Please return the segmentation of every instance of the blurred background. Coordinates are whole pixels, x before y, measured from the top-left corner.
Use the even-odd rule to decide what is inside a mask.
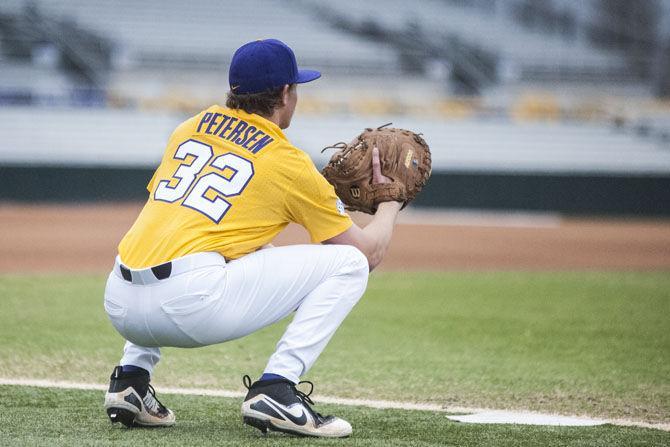
[[[314,0],[181,1],[171,0],[1,0],[0,15],[0,202],[136,203],[118,231],[129,226],[138,206],[146,197],[145,186],[161,156],[168,136],[178,123],[214,103],[225,103],[228,63],[235,49],[252,39],[276,37],[293,47],[301,66],[322,71],[323,79],[300,87],[298,109],[288,135],[295,145],[309,153],[320,168],[330,156],[320,148],[353,137],[365,127],[389,123],[423,133],[433,152],[433,176],[413,208],[447,210],[460,213],[500,211],[565,216],[659,218],[670,217],[670,0],[386,0],[329,2]],[[651,247],[664,254],[668,266],[668,244]],[[12,217],[17,227],[28,218],[18,213]],[[414,220],[426,222],[424,214]]]

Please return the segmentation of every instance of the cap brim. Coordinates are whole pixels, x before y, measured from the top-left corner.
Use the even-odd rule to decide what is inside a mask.
[[[297,76],[296,83],[304,83],[312,81],[317,79],[321,77],[321,73],[319,71],[306,69],[300,69]]]

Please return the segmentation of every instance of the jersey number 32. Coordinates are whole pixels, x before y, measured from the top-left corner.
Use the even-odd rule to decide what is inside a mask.
[[[190,139],[179,145],[174,158],[180,160],[186,160],[187,155],[194,157],[190,164],[182,163],[173,175],[173,179],[178,179],[175,185],[173,180],[160,180],[153,195],[155,200],[171,203],[178,201],[186,196],[181,205],[190,208],[203,214],[218,224],[231,206],[229,202],[222,198],[236,196],[242,193],[254,174],[253,164],[248,160],[232,153],[227,153],[213,158],[213,151],[211,146],[195,140]],[[197,177],[208,164],[220,172],[211,172],[201,177]],[[211,199],[206,196],[209,190],[216,191],[216,197]],[[224,176],[227,171],[230,175]],[[170,186],[171,181],[175,186]]]

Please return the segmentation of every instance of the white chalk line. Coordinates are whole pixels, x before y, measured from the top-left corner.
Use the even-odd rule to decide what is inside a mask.
[[[463,413],[467,414],[496,411],[500,410],[485,408],[477,408],[450,406],[445,406],[437,404],[379,400],[340,398],[338,397],[317,395],[318,402],[346,406],[356,406],[379,409],[390,409],[424,411],[452,413]],[[103,391],[107,389],[107,385],[102,384],[34,379],[0,378],[0,385],[8,385],[66,389]],[[160,392],[165,394],[188,395],[198,395],[212,397],[235,398],[243,398],[246,393],[237,391],[195,388],[177,388],[160,386]],[[602,419],[603,423],[614,425],[657,429],[670,432],[670,423],[653,423],[624,419]],[[582,416],[547,414],[527,411],[527,415],[548,416],[566,416],[578,418]]]

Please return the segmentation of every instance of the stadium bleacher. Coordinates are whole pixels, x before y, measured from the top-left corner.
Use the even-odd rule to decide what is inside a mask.
[[[554,78],[587,80],[608,78],[614,80],[632,80],[625,70],[621,56],[596,49],[580,36],[568,41],[560,36],[529,30],[522,27],[510,17],[507,9],[493,2],[490,9],[474,8],[466,2],[451,2],[439,0],[425,0],[420,2],[407,2],[403,0],[390,0],[382,2],[363,2],[356,0],[342,0],[328,4],[328,8],[353,21],[363,22],[373,20],[388,28],[402,32],[410,20],[420,24],[427,34],[440,36],[452,33],[470,43],[496,53],[501,59],[503,75],[512,78],[539,78],[553,74]],[[300,3],[324,9],[323,3],[317,0],[304,0]]]
[[[468,120],[445,120],[405,117],[379,116],[366,121],[371,125],[394,121],[394,125],[422,132],[432,148],[434,169],[438,171],[473,171],[626,174],[670,174],[670,149],[654,140],[640,138],[633,134],[595,124],[535,123],[515,123],[505,120],[478,121]],[[185,116],[160,112],[145,113],[122,110],[72,109],[17,107],[0,109],[0,132],[3,136],[0,164],[80,165],[85,166],[154,166],[160,159],[166,141],[173,129]],[[330,158],[330,152],[320,153],[323,147],[349,138],[361,131],[361,117],[349,115],[335,116],[310,116],[298,115],[286,133],[296,145],[310,154],[319,167]]]
[[[156,66],[168,66],[174,69],[190,69],[189,64],[201,68],[225,68],[235,49],[244,42],[265,37],[276,37],[289,43],[299,55],[302,64],[354,72],[397,73],[397,61],[392,49],[382,44],[360,41],[351,36],[329,29],[290,3],[267,0],[249,0],[236,6],[215,0],[200,1],[186,6],[179,0],[150,0],[138,2],[133,0],[120,0],[112,2],[101,0],[38,0],[32,2],[42,14],[55,18],[67,18],[96,31],[116,43],[119,67]],[[19,13],[28,2],[23,0],[3,0],[0,11]]]

